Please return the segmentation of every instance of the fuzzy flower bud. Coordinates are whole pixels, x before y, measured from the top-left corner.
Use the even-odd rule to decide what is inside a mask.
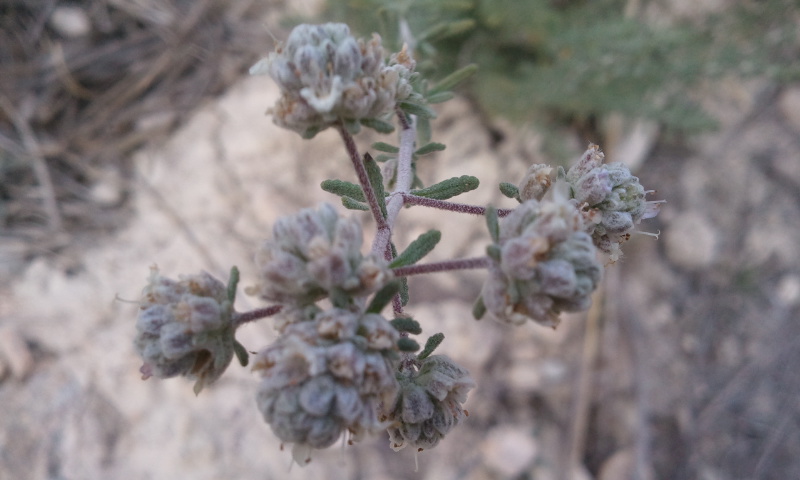
[[[596,250],[589,235],[585,232],[580,213],[567,198],[567,187],[562,181],[553,187],[552,198],[547,198],[543,201],[527,200],[501,221],[499,243],[492,248],[497,252],[489,269],[489,277],[484,286],[482,296],[486,308],[497,320],[520,325],[529,319],[543,325],[555,327],[559,323],[558,314],[563,311],[578,311],[587,309],[591,303],[591,294],[597,286],[602,274],[602,266],[596,258]]]
[[[144,379],[154,376],[164,378],[180,375],[196,380],[195,393],[219,378],[229,364],[234,354],[234,329],[231,324],[232,308],[225,285],[204,271],[198,275],[182,276],[178,282],[161,276],[156,267],[152,267],[149,282],[143,292],[137,324],[137,333],[134,344],[137,351],[144,361],[140,370]]]
[[[574,201],[582,213],[587,232],[591,235],[596,246],[602,251],[610,255],[611,261],[616,261],[621,255],[620,245],[630,238],[630,234],[641,220],[654,217],[658,214],[662,201],[645,201],[647,192],[626,166],[621,163],[603,164],[604,155],[597,145],[591,145],[578,162],[566,174],[566,180],[570,185]]]
[[[467,415],[462,405],[466,400],[468,392],[475,387],[475,383],[467,370],[460,366],[444,355],[434,355],[421,360],[418,370],[405,369],[399,372],[400,391],[393,408],[385,418],[393,423],[388,429],[391,449],[398,451],[409,445],[419,450],[432,448]]]
[[[286,304],[305,305],[322,298],[334,289],[352,295],[363,295],[379,290],[394,277],[385,260],[374,255],[363,256],[360,250],[363,242],[361,227],[357,220],[341,218],[331,205],[323,204],[317,209],[304,209],[294,215],[280,218],[274,226],[272,239],[263,243],[256,255],[256,262],[259,272],[259,284],[248,289],[248,293],[260,295],[264,299]]]
[[[387,66],[380,38],[376,33],[369,41],[354,39],[346,24],[328,23],[321,25],[302,24],[294,28],[285,43],[250,69],[251,74],[268,73],[279,85],[282,95],[275,106],[268,111],[277,125],[296,131],[308,137],[342,119],[349,120],[378,119],[393,111],[397,102],[409,98],[413,93],[409,80],[416,64],[404,50],[392,56]]]
[[[256,356],[253,368],[264,376],[257,395],[257,405],[267,423],[282,441],[294,443],[293,454],[295,461],[302,465],[309,461],[311,450],[325,448],[333,444],[344,431],[350,432],[352,441],[358,440],[366,433],[376,432],[386,427],[378,419],[378,409],[382,403],[395,399],[398,386],[394,370],[399,335],[389,322],[378,314],[362,314],[336,308],[318,313],[311,319],[301,318],[288,322],[279,340]]]
[[[554,169],[548,165],[542,164],[532,164],[529,168],[525,175],[518,186],[519,192],[519,199],[522,202],[532,199],[541,200],[549,189],[552,183]]]

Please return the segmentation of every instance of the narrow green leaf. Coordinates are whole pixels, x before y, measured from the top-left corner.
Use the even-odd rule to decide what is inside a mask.
[[[227,286],[227,297],[232,305],[235,300],[236,294],[240,276],[239,270],[236,266],[232,266],[230,271],[229,278]]]
[[[425,188],[411,191],[410,193],[418,196],[440,200],[445,200],[460,194],[476,189],[479,185],[479,181],[476,177],[465,175],[464,176],[451,178]]]
[[[234,339],[233,348],[234,346],[234,352],[241,366],[246,367],[249,362],[249,354],[241,343]]]
[[[380,168],[369,153],[364,153],[364,163],[370,183],[375,193],[382,214],[385,218],[387,214],[385,202],[385,194],[383,184],[383,179]]]
[[[300,134],[303,139],[312,139],[318,133],[322,130],[320,127],[310,127]]]
[[[417,355],[418,360],[422,360],[426,358],[431,355],[436,348],[441,344],[444,339],[444,333],[438,333],[429,337],[423,350],[419,355]]]
[[[497,243],[499,242],[499,221],[497,209],[491,205],[486,208],[485,216],[490,235],[493,241]]]
[[[412,115],[423,118],[436,118],[437,114],[433,110],[426,106],[417,103],[407,102],[399,102],[398,107],[405,112]]]
[[[389,153],[399,153],[399,147],[383,142],[376,142],[372,144],[372,148],[379,151]]]
[[[399,293],[400,289],[400,285],[398,281],[393,281],[384,286],[380,291],[376,292],[366,310],[369,313],[380,313],[386,305],[390,303],[395,295]]]
[[[386,134],[393,132],[395,128],[393,124],[385,121],[373,118],[365,118],[359,120],[361,124],[366,127],[374,130],[379,133]]]
[[[446,146],[441,143],[433,142],[425,145],[416,150],[413,154],[420,156],[439,151],[445,150]]]
[[[396,156],[392,155],[380,154],[375,157],[374,158],[376,162],[382,163],[388,160],[396,158]]]
[[[517,186],[513,184],[507,182],[503,182],[499,184],[499,188],[502,194],[509,198],[515,199],[519,200],[519,190]]]
[[[433,95],[442,92],[450,90],[477,72],[478,68],[476,64],[470,64],[454,72],[443,79],[435,86],[426,93],[429,95]]]
[[[426,94],[425,99],[430,104],[435,104],[442,103],[451,99],[455,96],[453,92],[449,91],[444,91],[431,94]]]
[[[501,251],[500,247],[496,244],[491,244],[486,247],[486,249],[487,255],[491,258],[498,262],[502,261],[501,260]]]
[[[411,265],[415,263],[432,251],[441,239],[441,232],[437,230],[431,230],[421,235],[412,242],[403,253],[395,258],[390,264],[390,268],[394,268]]]
[[[419,144],[425,144],[429,143],[432,137],[432,132],[430,120],[426,117],[421,117],[417,119],[417,139]]]
[[[479,295],[474,304],[472,310],[473,317],[477,320],[479,320],[485,315],[486,311],[486,307],[484,303],[482,295]]]
[[[355,200],[350,197],[344,196],[341,197],[342,205],[346,208],[351,210],[355,210],[368,211],[370,207],[366,204]]]
[[[403,276],[400,280],[401,285],[401,289],[399,293],[401,301],[401,305],[405,307],[409,302],[410,296],[409,298],[409,293],[408,278]]]
[[[332,288],[329,292],[329,298],[332,305],[337,308],[348,309],[352,304],[352,297],[343,290],[339,288]]]
[[[407,337],[403,337],[398,340],[397,345],[399,350],[405,352],[413,352],[418,351],[420,347],[418,343],[414,340]]]
[[[349,197],[354,200],[361,202],[367,202],[360,185],[349,182],[335,179],[329,179],[331,180],[326,180],[321,183],[321,188],[325,191],[343,197]]]
[[[412,318],[408,317],[399,317],[390,321],[390,322],[398,332],[405,332],[416,335],[420,334],[422,331],[420,324]]]

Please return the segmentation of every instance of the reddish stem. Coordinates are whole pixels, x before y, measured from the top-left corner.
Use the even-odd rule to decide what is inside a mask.
[[[281,304],[241,313],[234,313],[232,317],[232,324],[236,329],[243,324],[271,316],[276,314],[282,310],[283,306]]]
[[[472,258],[444,261],[433,263],[414,265],[403,267],[399,267],[392,270],[396,277],[401,277],[427,273],[431,273],[449,271],[469,269],[488,268],[490,261],[489,257],[476,257]]]
[[[357,176],[379,230],[389,229],[389,227],[380,209],[375,192],[369,180],[367,172],[352,136],[340,121],[336,127],[343,140]]]
[[[484,207],[457,203],[417,196],[412,194],[403,193],[403,199],[405,204],[414,205],[418,205],[461,213],[484,216],[487,209]],[[511,213],[512,209],[497,209],[498,217],[504,217]]]

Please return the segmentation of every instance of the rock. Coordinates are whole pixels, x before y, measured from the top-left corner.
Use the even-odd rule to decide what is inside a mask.
[[[490,431],[480,450],[483,455],[486,466],[497,472],[504,478],[515,478],[531,467],[538,454],[538,446],[529,428],[507,425],[496,427]]]
[[[85,36],[89,34],[91,30],[91,23],[89,18],[85,11],[81,8],[73,6],[59,6],[54,9],[49,21],[51,27],[64,37],[69,38],[76,38]]]
[[[715,260],[717,255],[718,236],[715,228],[708,219],[695,212],[684,212],[675,218],[669,226],[665,236],[667,254],[671,261],[678,265],[690,270],[698,270],[709,267]]]

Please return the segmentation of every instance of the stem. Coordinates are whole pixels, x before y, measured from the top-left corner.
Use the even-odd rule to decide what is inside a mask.
[[[391,241],[392,230],[397,217],[404,203],[402,196],[397,194],[404,194],[409,191],[413,180],[412,159],[416,134],[413,119],[408,117],[402,112],[398,110],[397,114],[401,126],[399,150],[397,160],[397,177],[395,189],[387,202],[387,216],[386,221],[388,229],[378,231],[373,242],[372,251],[377,253],[384,251]]]
[[[485,215],[486,209],[485,207],[457,203],[417,196],[412,194],[404,193],[402,196],[405,204],[414,205],[418,205],[461,213],[476,215]],[[514,210],[510,209],[497,209],[498,217],[504,217],[510,214]]]
[[[392,269],[396,277],[401,277],[429,273],[469,269],[488,268],[490,261],[489,257],[475,257],[464,259],[452,260],[440,262],[407,266]]]
[[[369,181],[367,173],[362,160],[352,136],[340,121],[336,127],[343,140],[363,191],[370,207],[370,209],[375,220],[379,231],[389,228],[387,223],[381,212],[374,189]]]
[[[281,304],[268,307],[262,308],[246,312],[238,313],[233,313],[231,322],[234,328],[237,328],[245,323],[247,323],[274,315],[281,311],[283,307]]]

